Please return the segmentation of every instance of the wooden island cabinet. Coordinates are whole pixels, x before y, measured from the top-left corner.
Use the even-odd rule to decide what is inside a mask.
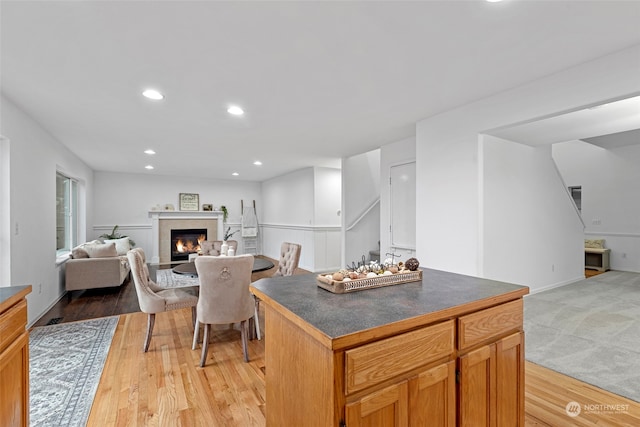
[[[15,286],[13,287],[0,287],[0,426],[15,427],[25,427],[29,425],[29,335],[26,329],[27,321],[27,308],[26,295],[31,292],[31,286]]]
[[[362,426],[456,426],[524,426],[524,365],[523,296],[529,292],[527,287],[423,268],[423,281],[336,295],[317,286],[315,275],[296,276],[262,279],[252,284],[252,292],[264,302],[265,312],[266,417],[268,426],[290,425],[351,427]]]

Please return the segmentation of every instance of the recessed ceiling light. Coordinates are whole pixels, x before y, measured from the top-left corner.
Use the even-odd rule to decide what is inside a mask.
[[[235,176],[239,176],[239,173],[237,172],[233,172],[232,175]]]
[[[162,100],[165,96],[158,91],[154,89],[147,89],[142,93],[146,98],[154,100]]]
[[[237,106],[231,106],[227,109],[228,113],[229,113],[233,115],[243,115],[244,113],[243,109]]]
[[[144,151],[145,154],[152,155],[156,154],[156,152],[155,151],[151,149],[148,149]]]
[[[155,167],[151,165],[147,165],[146,167],[145,165],[145,169],[149,170],[153,170],[154,168]]]
[[[253,164],[257,166],[263,165],[262,164],[262,162],[258,160],[256,162],[255,160]]]

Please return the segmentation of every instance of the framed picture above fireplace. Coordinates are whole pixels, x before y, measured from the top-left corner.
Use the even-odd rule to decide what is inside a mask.
[[[199,194],[195,193],[179,193],[179,209],[182,211],[199,211]]]

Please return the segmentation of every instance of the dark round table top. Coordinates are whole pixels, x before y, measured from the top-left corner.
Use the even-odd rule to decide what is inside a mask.
[[[173,272],[179,274],[188,275],[196,277],[197,275],[197,271],[195,266],[195,262],[189,262],[180,264],[172,269]],[[267,270],[274,267],[274,263],[267,259],[259,258],[255,257],[252,272],[257,272]]]

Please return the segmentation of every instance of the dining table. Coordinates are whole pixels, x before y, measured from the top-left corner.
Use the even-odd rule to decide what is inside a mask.
[[[197,277],[198,275],[195,264],[195,262],[188,262],[186,263],[182,263],[173,268],[172,271],[177,274],[186,275],[193,277]],[[274,267],[274,263],[267,259],[262,258],[254,257],[254,261],[252,269],[252,273],[263,271],[270,269]]]

